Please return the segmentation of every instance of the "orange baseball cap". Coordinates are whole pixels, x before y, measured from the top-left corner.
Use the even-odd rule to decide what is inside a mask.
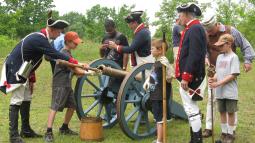
[[[78,45],[78,43],[79,45],[82,41],[76,32],[70,31],[66,33],[64,38],[66,42],[67,41],[71,41]]]

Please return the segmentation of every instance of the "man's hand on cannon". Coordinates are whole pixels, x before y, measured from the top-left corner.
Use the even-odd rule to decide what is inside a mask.
[[[85,70],[85,75],[92,75],[90,76],[100,75],[101,73],[99,69],[99,71],[95,71],[90,70],[86,71]]]
[[[83,69],[87,71],[89,69],[89,65],[85,63],[79,63],[83,68]]]

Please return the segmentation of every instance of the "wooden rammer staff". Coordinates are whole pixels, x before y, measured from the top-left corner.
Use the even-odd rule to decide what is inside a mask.
[[[166,66],[163,65],[162,68],[162,73],[163,79],[162,77],[163,85],[163,143],[167,143],[167,118],[166,120],[167,116],[167,108],[166,103],[167,105],[166,98]],[[163,46],[162,44],[163,52],[163,56],[165,56],[166,50],[166,44],[165,31],[163,31]]]
[[[210,100],[211,104],[211,110],[212,124],[212,143],[214,143],[214,120],[213,107],[214,109],[213,100],[214,100],[213,89],[210,89],[211,95],[211,102]],[[208,77],[213,78],[216,72],[215,70],[215,66],[210,64],[210,65],[207,70]]]

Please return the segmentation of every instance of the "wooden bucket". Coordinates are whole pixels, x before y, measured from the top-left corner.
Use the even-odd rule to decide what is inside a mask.
[[[81,119],[80,132],[80,139],[83,141],[102,141],[104,140],[103,133],[102,119],[101,118],[91,117],[84,117]]]

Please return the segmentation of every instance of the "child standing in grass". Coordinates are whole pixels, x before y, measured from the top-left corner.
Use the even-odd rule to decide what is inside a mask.
[[[209,78],[209,86],[212,88],[216,88],[216,97],[218,105],[218,109],[220,113],[221,121],[221,130],[222,128],[221,141],[224,143],[233,143],[235,138],[233,134],[235,117],[235,112],[237,112],[238,108],[237,109],[238,96],[237,77],[240,73],[240,71],[239,66],[240,66],[238,57],[232,50],[232,46],[234,42],[234,37],[229,34],[224,34],[219,38],[218,42],[215,43],[215,46],[219,46],[221,50],[222,54],[221,54],[217,57],[216,68],[216,73],[214,77],[213,78]]]
[[[143,88],[146,90],[149,90],[150,94],[150,98],[152,105],[152,111],[155,121],[156,119],[157,125],[157,140],[153,141],[155,143],[162,143],[163,139],[163,120],[162,122],[163,114],[163,101],[162,103],[163,97],[163,86],[162,69],[163,65],[166,66],[167,75],[166,80],[167,78],[166,85],[167,103],[169,102],[172,91],[171,84],[171,80],[174,75],[173,69],[169,63],[168,59],[163,55],[163,49],[162,44],[163,46],[163,40],[159,40],[157,39],[152,41],[151,53],[152,55],[156,60],[154,64],[153,63],[152,71],[149,78],[145,81]],[[170,113],[167,109],[168,119],[170,119]],[[167,104],[167,108],[168,110],[169,108],[168,104]]]
[[[73,135],[78,135],[78,134],[70,129],[69,129],[68,125],[76,108],[76,103],[74,98],[72,86],[71,85],[73,72],[68,67],[61,65],[56,65],[55,68],[53,77],[52,96],[52,100],[50,112],[48,118],[47,130],[45,134],[45,141],[48,142],[52,142],[53,140],[53,133],[52,128],[55,116],[57,112],[58,111],[62,112],[64,108],[67,108],[66,114],[64,120],[64,122],[62,126],[59,130],[60,134]],[[65,42],[65,47],[60,52],[72,58],[71,51],[72,50],[76,49],[77,45],[81,43],[82,42],[77,33],[75,32],[67,32],[64,38]]]

